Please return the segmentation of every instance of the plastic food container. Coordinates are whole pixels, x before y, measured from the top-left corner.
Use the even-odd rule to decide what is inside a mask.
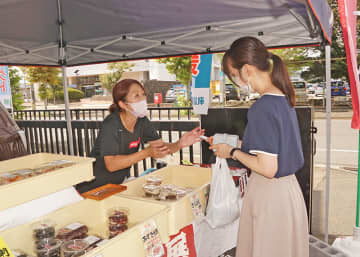
[[[28,257],[28,254],[27,254],[23,251],[19,249],[14,249],[16,250],[11,250],[12,254],[16,257]]]
[[[128,219],[129,211],[127,208],[119,207],[115,207],[108,210],[109,228],[109,238],[112,238],[125,231],[128,229],[128,225],[127,225],[129,221]]]
[[[172,184],[166,184],[161,186],[161,191],[159,196],[160,200],[173,200],[177,199],[176,196],[176,194],[177,186]]]
[[[88,245],[89,245],[87,249],[86,250],[88,251],[95,248],[96,246],[97,248],[97,244],[101,242],[103,239],[103,238],[97,235],[90,235],[83,239]]]
[[[159,195],[160,193],[160,185],[148,184],[148,183],[143,185],[143,189],[145,193],[146,198],[147,197],[154,197]]]
[[[20,179],[20,177],[16,175],[9,172],[10,173],[4,173],[0,174],[0,182],[1,180],[3,184],[7,184],[13,182],[14,182]]]
[[[163,180],[164,179],[160,176],[148,176],[146,179],[146,183],[148,184],[159,185],[157,186],[161,185],[161,184]]]
[[[88,228],[86,225],[76,222],[65,227],[60,229],[56,237],[58,239],[64,240],[66,241],[76,239],[82,239],[86,237],[87,236]]]
[[[182,188],[178,188],[176,191],[176,199],[179,199],[185,196],[188,192],[187,190]]]
[[[62,242],[61,240],[55,239],[45,239],[38,241],[36,244],[36,253],[38,257],[61,257],[60,253],[60,249]]]
[[[62,247],[61,245],[61,250],[63,254],[63,257],[75,257],[83,255],[86,253],[86,249],[90,246],[89,245],[85,240],[80,239],[77,239],[69,241],[63,243]]]
[[[55,237],[55,222],[51,220],[44,220],[33,224],[32,226],[33,234],[34,239],[37,241],[44,239],[51,239]]]
[[[20,169],[22,170],[17,170],[10,172],[13,174],[20,177],[20,179],[28,178],[34,176],[35,174],[33,170],[31,169]]]
[[[35,173],[40,174],[49,172],[62,168],[68,167],[74,164],[76,164],[72,161],[68,160],[57,160],[43,164],[36,168],[34,170]]]

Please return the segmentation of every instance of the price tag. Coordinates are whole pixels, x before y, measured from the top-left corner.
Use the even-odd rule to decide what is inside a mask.
[[[202,205],[200,199],[199,193],[193,194],[190,198],[192,210],[195,217],[203,217],[204,215]]]
[[[76,223],[69,224],[71,225],[66,226],[66,228],[71,230],[75,230],[85,225],[83,225],[83,224],[75,222]]]
[[[154,220],[150,220],[150,221],[144,224],[141,228],[141,235],[144,246],[145,254],[146,257],[161,257],[165,255],[165,253],[161,239],[158,229]]]
[[[14,257],[14,256],[11,252],[10,250],[2,239],[1,237],[0,239],[0,257]]]

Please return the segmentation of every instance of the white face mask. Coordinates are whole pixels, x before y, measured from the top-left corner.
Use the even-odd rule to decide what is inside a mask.
[[[128,109],[127,110],[135,116],[141,118],[145,117],[147,113],[147,104],[146,100],[144,100],[134,103],[127,103],[132,107],[133,111]]]
[[[239,77],[235,77],[234,76],[233,81],[237,86],[241,88],[242,87],[244,87],[248,89],[247,91],[249,96],[250,93],[255,93],[255,91],[251,86],[249,81],[249,77],[248,76],[248,80],[247,84],[243,85]]]
[[[248,89],[249,95],[251,93],[255,93],[256,92],[251,86],[250,81],[249,83],[249,79],[248,77],[247,87],[248,85]]]

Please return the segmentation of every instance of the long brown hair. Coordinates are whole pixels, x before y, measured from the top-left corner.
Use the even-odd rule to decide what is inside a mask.
[[[121,112],[122,110],[120,106],[118,104],[119,101],[123,101],[125,102],[127,94],[129,93],[129,90],[132,84],[136,84],[140,86],[144,91],[145,93],[145,89],[144,87],[139,81],[132,79],[124,79],[120,81],[113,87],[112,93],[113,99],[113,103],[110,105],[109,110],[110,113],[116,112]]]
[[[232,80],[228,65],[230,60],[233,67],[239,70],[246,64],[252,65],[262,71],[270,72],[271,68],[270,60],[272,60],[273,64],[271,75],[271,80],[274,85],[284,93],[288,100],[291,106],[295,106],[296,102],[295,95],[295,91],[290,79],[286,66],[280,57],[269,52],[264,44],[256,38],[252,37],[242,37],[233,42],[230,48],[226,51],[222,61],[222,68],[225,74]]]

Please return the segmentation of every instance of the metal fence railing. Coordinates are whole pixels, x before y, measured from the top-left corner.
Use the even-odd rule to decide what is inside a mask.
[[[25,133],[27,144],[27,150],[30,154],[35,153],[44,152],[62,154],[70,154],[70,146],[68,138],[67,128],[65,120],[17,120],[16,122]],[[96,138],[102,125],[102,121],[95,121],[73,120],[72,125],[74,155],[81,156],[89,156],[93,147]],[[199,125],[199,121],[177,121],[152,121],[153,126],[155,127],[161,137],[167,142],[174,142],[181,137],[183,133],[191,130]],[[180,163],[185,159],[194,162],[194,153],[193,146],[189,146],[188,149],[181,150],[176,154]],[[149,158],[142,161],[142,166],[143,170],[155,166],[155,161]],[[139,165],[137,164],[133,167],[135,176],[139,175]],[[189,155],[185,157],[185,152]]]
[[[195,117],[192,111],[193,107],[148,107],[148,115],[149,119],[153,119],[162,120],[166,119],[169,120],[183,120],[185,119],[190,120]],[[50,110],[22,110],[14,111],[14,115],[16,120],[66,120],[66,113],[64,109],[54,109]],[[70,114],[71,120],[96,120],[94,121],[103,120],[109,114],[108,110],[104,108],[100,108],[96,109],[71,109]]]

